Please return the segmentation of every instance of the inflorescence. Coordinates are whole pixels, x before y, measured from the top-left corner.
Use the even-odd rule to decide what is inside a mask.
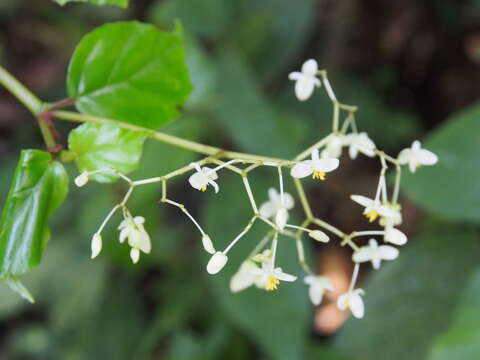
[[[364,314],[363,289],[355,288],[361,263],[370,262],[374,269],[378,269],[383,261],[398,258],[399,250],[391,245],[402,246],[407,242],[407,236],[396,228],[402,221],[401,207],[398,201],[402,165],[408,164],[411,173],[423,165],[434,165],[438,160],[435,154],[422,148],[419,141],[414,141],[411,148],[403,149],[396,158],[378,149],[366,132],[358,132],[355,120],[356,107],[340,103],[336,98],[325,71],[318,69],[316,60],[310,59],[303,64],[301,72],[290,72],[289,79],[295,81],[295,95],[301,101],[308,100],[315,88],[324,87],[333,107],[332,132],[292,159],[274,161],[260,156],[242,157],[224,161],[221,153],[217,156],[209,156],[162,176],[134,181],[113,168],[81,173],[75,180],[77,186],[84,186],[92,175],[104,172],[113,172],[128,184],[129,188],[121,202],[114,206],[93,236],[91,244],[92,258],[96,257],[102,250],[102,230],[117,211],[122,211],[123,220],[118,227],[120,243],[127,242],[131,249],[130,254],[133,263],[138,263],[141,252],[148,254],[151,249],[151,240],[144,227],[145,218],[138,216],[133,216],[127,208],[127,203],[135,187],[146,184],[161,182],[162,189],[161,202],[178,208],[189,218],[200,234],[203,247],[211,256],[206,268],[207,272],[212,275],[219,273],[228,261],[228,254],[249,231],[256,221],[262,221],[271,228],[254,248],[230,280],[231,292],[238,292],[252,286],[269,291],[277,290],[281,281],[291,282],[297,280],[297,276],[285,272],[277,266],[276,259],[279,235],[290,237],[295,240],[298,260],[306,274],[304,281],[309,289],[309,297],[314,305],[319,305],[325,291],[333,291],[332,282],[326,277],[315,274],[306,263],[302,239],[304,233],[319,243],[328,243],[332,235],[340,239],[342,246],[348,246],[353,250],[352,259],[355,264],[348,291],[337,298],[337,307],[342,310],[349,309],[355,317],[362,318]],[[344,148],[348,148],[349,157],[354,160],[359,153],[371,158],[379,158],[381,166],[377,188],[373,198],[361,195],[351,195],[351,199],[363,207],[363,213],[370,223],[378,220],[380,229],[375,231],[355,231],[348,234],[315,216],[312,211],[301,181],[308,177],[322,181],[327,179],[328,174],[340,166],[339,158]],[[219,170],[232,171],[240,176],[251,206],[253,215],[246,225],[224,250],[216,249],[210,237],[184,205],[169,199],[167,192],[167,184],[171,179],[193,171],[188,180],[192,187],[203,192],[211,187],[217,194],[220,190]],[[253,195],[248,177],[251,172],[264,166],[275,168],[279,186],[268,189],[268,200],[259,206]],[[284,191],[284,172],[288,169],[293,180],[305,217],[299,226],[289,223],[289,213],[295,205],[294,196]],[[393,190],[389,193],[385,177],[390,165],[396,173]],[[356,245],[355,239],[364,236],[371,237],[367,246]],[[385,244],[380,245],[374,237],[381,238]]]

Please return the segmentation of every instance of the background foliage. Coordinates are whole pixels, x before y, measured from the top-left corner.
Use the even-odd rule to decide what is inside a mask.
[[[153,243],[152,254],[132,267],[126,249],[116,242],[117,230],[108,226],[101,258],[89,261],[89,242],[93,231],[125,189],[122,185],[91,184],[81,190],[74,188],[54,216],[50,243],[40,266],[23,279],[38,301],[32,307],[2,284],[0,308],[2,355],[13,359],[133,359],[383,359],[474,359],[480,334],[475,310],[479,300],[478,247],[480,144],[478,93],[479,89],[479,4],[475,1],[380,2],[362,1],[219,0],[189,1],[185,0],[131,1],[127,9],[76,2],[62,7],[48,0],[0,2],[0,61],[43,98],[54,102],[69,93],[85,100],[77,105],[82,112],[121,118],[126,109],[113,98],[90,99],[79,87],[77,66],[92,50],[92,37],[83,40],[68,71],[68,61],[85,33],[107,31],[113,26],[96,27],[111,21],[142,20],[172,32],[169,55],[184,56],[175,39],[181,30],[174,21],[182,21],[191,84],[174,93],[175,101],[186,102],[179,120],[160,127],[162,131],[223,147],[274,156],[291,157],[328,131],[330,116],[328,102],[319,92],[308,103],[298,104],[286,75],[312,56],[328,69],[339,99],[360,106],[359,124],[379,145],[394,154],[418,137],[441,157],[438,165],[404,177],[402,202],[405,218],[402,228],[412,239],[397,261],[364,276],[367,312],[363,321],[325,318],[329,304],[317,310],[309,306],[304,285],[300,281],[271,294],[251,289],[237,295],[229,294],[227,281],[262,230],[259,225],[240,243],[224,273],[212,278],[203,270],[207,259],[201,250],[198,237],[177,210],[158,205],[159,186],[139,187],[131,201],[131,213],[145,215]],[[242,184],[237,177],[224,176],[218,196],[199,194],[180,181],[171,190],[177,199],[192,208],[218,243],[224,245],[248,219],[248,201],[237,188]],[[345,158],[341,176],[333,176],[326,186],[310,190],[318,200],[314,211],[346,231],[366,225],[358,212],[347,200],[350,193],[371,191],[378,166],[364,159],[354,164]],[[21,147],[44,147],[31,117],[13,98],[2,91],[0,98],[1,197],[5,203]],[[139,167],[131,177],[157,176],[196,159],[194,154],[155,142],[146,142]],[[344,279],[350,271],[347,252],[312,247],[310,254],[320,270]],[[95,166],[82,144],[91,142],[96,125],[82,125],[71,133],[68,142],[81,169]],[[174,119],[180,112],[170,104],[162,114],[139,108],[138,123],[154,129]],[[127,43],[140,58],[134,64],[147,63],[163,53],[161,43],[146,55],[122,37],[108,51],[114,61]],[[140,151],[145,137],[141,134],[133,138],[112,129],[106,132],[123,143],[117,158]],[[272,183],[272,173],[260,173],[251,179],[257,199],[266,199],[266,190]],[[293,245],[283,247],[279,255],[285,268],[301,273],[292,256]],[[133,100],[139,87],[149,86],[153,71],[126,89]],[[102,112],[102,101],[119,106],[114,114]],[[98,139],[98,152],[108,151],[108,139]],[[165,94],[155,93],[151,103],[164,103]],[[65,168],[71,178],[79,172],[73,164]],[[102,80],[93,73],[97,88],[111,84]],[[142,34],[156,44],[149,25]],[[64,134],[74,126],[58,123],[58,128]],[[135,66],[118,70],[118,75],[136,71]],[[176,77],[186,77],[185,69],[177,68]],[[105,2],[126,7],[126,0]],[[137,158],[133,158],[127,169],[134,170]],[[64,80],[69,70],[68,90]]]

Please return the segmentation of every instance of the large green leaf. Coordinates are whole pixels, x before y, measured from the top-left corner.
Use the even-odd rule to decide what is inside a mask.
[[[350,358],[374,360],[424,360],[434,337],[448,326],[452,315],[452,311],[459,300],[458,293],[465,288],[469,276],[478,263],[478,244],[475,233],[461,228],[437,225],[414,240],[412,245],[400,253],[399,260],[383,265],[382,269],[372,274],[365,287],[365,297],[366,313],[362,320],[350,319],[336,339],[336,346],[344,351]]]
[[[434,166],[421,168],[414,174],[410,174],[407,168],[402,183],[404,191],[421,205],[430,211],[452,220],[480,221],[480,188],[479,184],[480,170],[479,156],[480,152],[480,104],[477,104],[460,113],[453,116],[425,140],[423,146],[436,153],[440,161]]]
[[[174,119],[179,113],[178,109],[185,101],[191,89],[185,58],[181,26],[177,26],[173,33],[163,32],[151,25],[135,22],[119,22],[101,26],[84,37],[75,50],[68,69],[67,82],[69,96],[76,100],[75,105],[79,111],[87,114],[107,117],[150,128],[156,128]]]
[[[125,8],[128,6],[128,0],[53,0],[57,3],[63,6],[64,5],[71,2],[87,2],[98,5],[116,5]]]
[[[91,171],[108,168],[113,168],[126,174],[136,169],[140,160],[142,153],[143,144],[146,137],[145,133],[132,131],[121,128],[113,124],[101,124],[85,123],[70,132],[69,137],[69,144],[70,152],[74,157],[80,171]],[[100,182],[111,182],[118,177],[111,173],[99,173],[91,176],[96,180]]]
[[[39,263],[50,234],[48,224],[49,219],[53,211],[63,202],[68,190],[68,178],[64,168],[60,163],[52,160],[51,154],[36,150],[24,150],[21,154],[12,183],[10,191],[5,204],[0,222],[0,279],[18,278],[24,274]]]
[[[429,359],[432,360],[467,360],[476,359],[480,353],[480,330],[479,326],[480,320],[480,315],[478,308],[480,301],[480,272],[478,269],[474,274],[465,293],[462,297],[462,301],[456,312],[453,324],[448,331],[438,337],[436,340]]]

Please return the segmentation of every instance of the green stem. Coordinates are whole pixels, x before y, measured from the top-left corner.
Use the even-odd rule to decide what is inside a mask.
[[[21,102],[29,109],[29,111],[35,115],[38,115],[44,108],[43,103],[29,90],[15,78],[4,68],[0,65],[0,83]]]

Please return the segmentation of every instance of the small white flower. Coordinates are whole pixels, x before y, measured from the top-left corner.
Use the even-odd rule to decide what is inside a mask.
[[[369,222],[373,222],[379,215],[386,218],[390,218],[395,217],[396,213],[388,207],[384,205],[378,200],[371,199],[361,195],[351,195],[351,199],[361,205],[365,207],[363,214],[369,219]]]
[[[381,217],[379,224],[384,227],[401,225],[402,224],[402,220],[401,207],[399,204],[385,203],[384,205],[393,212],[391,217]]]
[[[346,137],[342,135],[332,134],[328,137],[328,141],[325,147],[322,151],[321,154],[321,158],[339,158],[341,155],[343,146],[346,144]]]
[[[374,269],[379,269],[382,260],[393,260],[397,258],[399,254],[398,249],[388,245],[381,245],[380,247],[375,239],[369,239],[369,245],[361,247],[359,250],[355,251],[352,257],[353,261],[358,263],[370,261]]]
[[[120,230],[119,241],[121,244],[128,238],[128,245],[132,248],[130,254],[131,258],[134,263],[138,262],[140,254],[140,250],[146,254],[150,253],[151,249],[151,243],[150,238],[143,225],[145,221],[144,217],[138,216],[133,218],[129,217],[124,219],[119,225],[118,230]]]
[[[91,243],[91,259],[96,258],[94,257],[98,256],[101,251],[102,247],[102,239],[101,234],[97,233],[95,233],[92,238]]]
[[[318,67],[317,62],[313,59],[309,59],[303,63],[302,67],[301,72],[291,72],[289,75],[289,79],[295,81],[295,93],[298,100],[303,101],[307,100],[311,96],[313,92],[315,87],[321,87],[321,82],[316,76],[318,71]]]
[[[406,244],[407,240],[407,236],[401,231],[397,229],[392,226],[385,227],[384,241],[387,243],[391,243],[395,245],[399,245],[400,246]]]
[[[308,235],[315,240],[323,243],[327,243],[329,242],[329,238],[327,234],[322,231],[318,230],[313,230],[309,232]]]
[[[433,165],[437,163],[438,159],[437,155],[430,151],[422,148],[421,147],[421,142],[417,140],[412,143],[411,148],[404,149],[399,153],[398,158],[399,163],[403,165],[408,164],[411,172],[414,173],[419,166],[426,165]]]
[[[254,269],[252,272],[253,275],[259,276],[258,284],[266,290],[268,291],[277,290],[280,281],[284,281],[293,282],[298,278],[296,276],[289,274],[283,272],[281,268],[274,268],[273,262],[269,261],[270,262],[262,263],[262,268]]]
[[[75,181],[76,186],[81,187],[88,183],[89,178],[88,177],[88,172],[83,172],[75,178],[74,183]]]
[[[217,253],[213,254],[209,261],[207,265],[207,272],[212,275],[217,274],[226,264],[228,260],[228,257],[222,252],[215,252]]]
[[[345,311],[343,310],[349,309],[356,318],[363,318],[364,314],[364,305],[362,297],[365,293],[364,290],[359,288],[341,295],[337,301],[337,306],[340,310]]]
[[[254,272],[259,270],[259,266],[254,262],[250,260],[245,260],[242,264],[239,269],[232,277],[230,281],[230,290],[235,293],[243,290],[253,285],[257,285],[257,287],[262,287],[262,277]]]
[[[355,159],[359,152],[369,157],[375,157],[375,149],[376,147],[374,143],[368,136],[366,132],[356,134],[356,133],[347,134],[345,142],[349,147],[349,155],[351,159]]]
[[[208,185],[212,185],[212,186],[217,194],[219,190],[219,185],[214,181],[217,180],[218,176],[214,170],[210,168],[206,167],[201,167],[196,163],[191,163],[192,166],[194,166],[197,172],[189,177],[189,182],[192,187],[198,190],[202,191],[206,191]]]
[[[210,237],[206,234],[205,233],[202,237],[202,244],[206,252],[213,254],[215,253],[215,249],[212,242]]]
[[[270,188],[268,191],[269,200],[265,202],[260,206],[259,211],[260,215],[266,218],[272,218],[277,215],[279,209],[283,207],[287,210],[291,210],[294,205],[294,200],[292,196],[288,193],[284,191],[283,198],[283,205],[281,196],[275,188]]]
[[[312,175],[313,179],[325,180],[326,173],[334,170],[338,168],[339,164],[339,160],[334,158],[319,158],[319,152],[316,148],[311,155],[311,160],[302,161],[294,165],[291,171],[291,176],[298,178],[303,178],[307,176]]]
[[[334,288],[330,280],[326,277],[309,275],[304,278],[305,284],[309,285],[309,296],[312,303],[317,306],[322,302],[323,295],[326,290],[330,291],[334,291]]]

